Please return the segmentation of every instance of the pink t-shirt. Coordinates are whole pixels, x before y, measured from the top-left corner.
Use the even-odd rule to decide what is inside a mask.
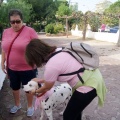
[[[102,23],[101,30],[105,30],[106,26],[107,25],[103,24]]]
[[[27,26],[25,26],[20,34],[14,42],[11,49],[9,57],[9,63],[8,67],[13,70],[19,71],[30,70],[32,69],[27,63],[25,59],[25,50],[27,45],[30,41],[30,40],[34,38],[38,38],[38,36],[34,29],[31,28]],[[8,50],[10,45],[12,41],[15,37],[17,34],[18,33],[14,31],[13,28],[7,28],[9,29],[5,29],[3,33],[2,42],[2,49],[5,53],[5,57],[7,57]]]
[[[79,62],[70,55],[69,54],[65,52],[62,52],[57,54],[49,60],[45,66],[44,79],[49,82],[53,82],[57,81],[62,82],[66,82],[72,87],[74,87],[79,80],[76,74],[67,76],[58,76],[61,74],[70,73],[78,70],[83,67]],[[88,86],[82,86],[78,88],[77,87],[77,91],[84,93],[86,93],[92,90],[94,88],[92,88]],[[79,74],[82,76],[82,73]]]
[[[56,81],[64,82],[68,82],[72,87],[77,83],[78,79],[77,75],[75,74],[76,75],[62,76],[58,76],[61,74],[70,73],[78,70],[83,67],[79,62],[70,55],[69,54],[65,52],[62,52],[57,54],[48,61],[45,67],[45,72],[44,74],[45,80],[52,82],[58,80]],[[82,74],[81,72],[80,74]]]

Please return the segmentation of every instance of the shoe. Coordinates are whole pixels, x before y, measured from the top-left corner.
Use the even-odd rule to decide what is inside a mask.
[[[14,106],[10,109],[10,113],[16,113],[20,108],[21,110],[21,105],[17,106]]]
[[[28,108],[27,112],[27,116],[32,116],[34,113],[34,107],[29,107],[31,108]]]

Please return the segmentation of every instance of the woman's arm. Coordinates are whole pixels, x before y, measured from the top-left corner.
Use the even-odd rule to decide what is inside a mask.
[[[39,83],[43,83],[43,86],[41,87],[35,91],[31,91],[32,94],[38,93],[42,93],[46,92],[52,88],[55,82],[48,82],[44,80],[41,80],[37,78],[33,78],[35,79],[31,79]]]
[[[6,69],[5,62],[5,53],[2,49],[1,60],[1,67],[3,72],[6,73]]]

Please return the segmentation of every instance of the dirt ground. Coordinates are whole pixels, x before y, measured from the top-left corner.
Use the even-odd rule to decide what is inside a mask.
[[[83,112],[83,120],[120,120],[120,75],[120,47],[117,47],[115,44],[106,42],[91,40],[87,40],[83,42],[85,42],[93,46],[96,50],[100,56],[100,69],[104,77],[108,92],[107,92],[105,104],[102,108],[98,108],[97,105],[97,98],[95,98],[92,102]],[[14,104],[11,90],[9,86],[9,80],[6,79],[4,83],[3,88],[0,92],[0,120],[39,120],[40,114],[40,110],[38,109],[32,117],[26,117],[26,111],[27,107],[25,94],[24,93],[22,89],[21,91],[21,99],[22,109],[19,111],[14,115],[10,114],[9,111],[10,107]],[[44,35],[40,35],[40,39],[52,45],[63,46],[72,41],[79,41],[81,40],[77,37],[70,37],[66,38],[65,36],[63,37],[47,37]],[[59,115],[59,112],[62,110],[63,106],[59,106],[54,110],[53,114],[54,120],[62,120],[62,116]],[[41,78],[43,76],[44,68],[39,68],[39,77]],[[46,120],[46,117],[44,117],[44,120]]]

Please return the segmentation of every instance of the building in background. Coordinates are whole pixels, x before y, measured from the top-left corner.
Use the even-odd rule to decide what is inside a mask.
[[[113,3],[107,0],[103,0],[97,4],[96,3],[96,7],[94,8],[96,8],[95,12],[97,13],[101,13],[101,15],[104,11],[106,9]]]

